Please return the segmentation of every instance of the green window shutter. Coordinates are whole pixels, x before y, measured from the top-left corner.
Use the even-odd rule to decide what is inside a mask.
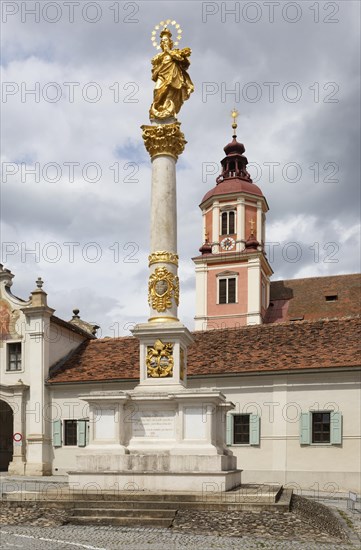
[[[233,442],[233,415],[229,414],[227,414],[226,419],[226,445],[230,446]]]
[[[87,424],[86,420],[78,420],[77,423],[77,445],[80,447],[85,447],[86,445],[86,440]]]
[[[254,414],[250,414],[250,445],[259,445],[260,443],[260,418],[258,415]]]
[[[311,413],[301,413],[300,422],[300,444],[303,445],[309,445],[311,442],[311,434],[310,425]]]
[[[60,419],[58,420],[54,420],[53,423],[53,446],[56,447],[61,447],[62,445],[62,423]]]
[[[331,417],[331,444],[341,444],[342,442],[342,416],[340,412],[331,412],[330,419]]]
[[[86,436],[85,438],[86,446],[89,445],[89,420],[85,420],[86,424],[85,430]]]

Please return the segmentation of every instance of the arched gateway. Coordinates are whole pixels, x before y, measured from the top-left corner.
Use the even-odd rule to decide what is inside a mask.
[[[4,401],[0,400],[0,471],[7,471],[10,463],[13,457],[13,411],[9,404]]]

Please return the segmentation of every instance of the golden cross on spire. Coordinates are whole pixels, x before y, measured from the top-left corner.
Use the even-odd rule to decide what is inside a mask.
[[[237,129],[237,119],[239,115],[239,112],[234,108],[231,113],[231,115],[233,119],[232,127],[234,131]]]
[[[251,233],[253,236],[254,232],[254,227],[255,223],[254,219],[251,219],[249,223],[250,223],[251,229]]]

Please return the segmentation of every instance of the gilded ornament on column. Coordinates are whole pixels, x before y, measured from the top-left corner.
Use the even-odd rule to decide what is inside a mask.
[[[177,254],[165,251],[156,251],[149,255],[148,259],[149,261],[149,267],[155,263],[170,263],[175,265],[178,266],[178,260],[179,258]]]
[[[164,267],[159,267],[150,275],[148,289],[148,303],[153,309],[159,312],[163,312],[172,307],[172,298],[174,298],[176,305],[179,305],[179,278],[169,271]]]
[[[152,126],[146,125],[141,126],[143,133],[142,135],[146,149],[152,158],[158,155],[167,155],[171,156],[177,160],[179,155],[184,151],[186,141],[183,134],[180,130],[180,122],[176,122],[171,124],[160,124]]]
[[[155,341],[153,347],[148,345],[146,358],[147,376],[154,378],[165,377],[171,377],[173,373],[174,358],[173,357],[173,343],[164,343],[159,339]]]

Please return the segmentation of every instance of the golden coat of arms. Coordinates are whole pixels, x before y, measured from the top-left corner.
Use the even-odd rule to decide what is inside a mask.
[[[146,359],[147,373],[148,377],[168,377],[172,376],[173,372],[174,361],[173,354],[173,343],[164,343],[159,339],[154,342],[154,347],[148,346]]]
[[[175,303],[179,306],[179,278],[169,271],[164,267],[160,267],[155,269],[154,273],[149,277],[148,300],[149,305],[158,312],[163,312],[172,307],[172,297],[174,297]]]

